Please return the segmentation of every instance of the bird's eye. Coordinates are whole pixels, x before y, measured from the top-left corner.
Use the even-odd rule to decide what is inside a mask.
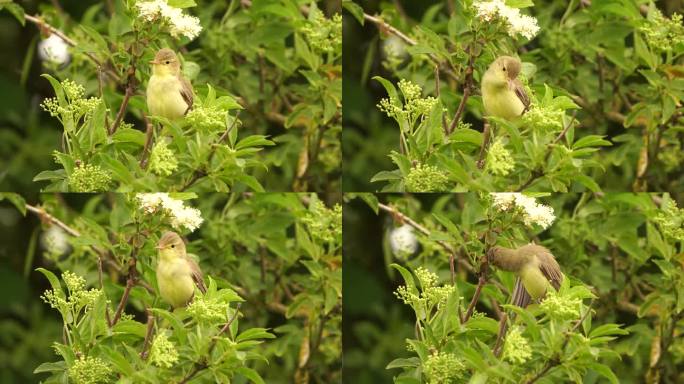
[[[502,71],[506,71],[506,67],[501,68],[504,70]]]
[[[170,65],[170,61],[168,60],[164,63],[168,65],[169,63]]]
[[[172,247],[170,248],[175,248],[175,244],[174,244],[170,246]]]

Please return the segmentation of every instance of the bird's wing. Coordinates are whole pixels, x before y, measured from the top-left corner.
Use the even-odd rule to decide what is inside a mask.
[[[191,270],[192,277],[195,283],[202,293],[205,294],[207,290],[206,286],[203,280],[203,276],[201,271],[198,265],[191,257],[186,255],[185,258]]]
[[[522,308],[524,308],[528,306],[531,300],[531,298],[529,294],[524,287],[524,286],[520,277],[516,279],[515,285],[512,296],[511,301],[512,304]]]
[[[516,78],[510,82],[510,87],[514,92],[520,100],[524,106],[523,114],[529,109],[530,103],[530,99],[523,85],[520,80]]]
[[[558,290],[563,280],[563,275],[560,269],[559,265],[551,253],[547,252],[541,252],[537,254],[537,256],[540,262],[540,269],[542,273],[549,281],[554,288]]]
[[[184,100],[188,106],[185,112],[187,114],[188,111],[192,109],[194,98],[193,92],[193,88],[189,80],[183,76],[179,74],[179,79],[182,85],[181,90],[181,95]]]

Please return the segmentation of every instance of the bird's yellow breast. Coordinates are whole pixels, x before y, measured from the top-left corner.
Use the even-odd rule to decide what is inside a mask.
[[[522,115],[525,107],[518,97],[513,91],[506,87],[494,91],[483,93],[483,103],[487,115],[494,116],[510,120]]]
[[[175,308],[182,307],[188,303],[194,294],[194,282],[192,278],[190,269],[186,262],[183,258],[179,257],[171,260],[167,259],[160,259],[157,269],[157,277],[160,294],[164,300]]]
[[[538,263],[529,263],[532,264],[524,267],[520,270],[520,277],[526,290],[532,299],[536,300],[545,296],[548,286],[550,285],[548,279],[543,274],[539,268]]]
[[[182,85],[177,76],[170,74],[155,74],[150,77],[147,89],[147,103],[150,114],[164,117],[170,120],[174,120],[182,117],[188,108],[188,105],[181,95]]]

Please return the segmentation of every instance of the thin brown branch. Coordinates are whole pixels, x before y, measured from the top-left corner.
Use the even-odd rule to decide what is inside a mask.
[[[434,72],[435,80],[435,91],[436,97],[439,101],[441,97],[441,94],[440,75],[439,66],[435,66]],[[441,117],[441,122],[443,131],[446,137],[449,133],[448,124],[447,126],[446,116],[445,112],[442,112]]]
[[[217,147],[224,142],[236,125],[239,117],[240,111],[238,110],[236,115],[231,125],[227,129],[211,147],[207,161],[207,166],[211,163]],[[194,184],[198,180],[202,177],[206,175],[207,170],[197,169],[185,183],[181,187],[178,191],[184,191]]]
[[[396,28],[386,22],[379,17],[374,16],[364,13],[364,19],[373,23],[379,30],[396,36],[409,45],[416,46],[417,42]],[[459,76],[452,70],[448,67],[446,62],[441,61],[435,54],[427,54],[428,58],[440,68],[440,70],[456,81],[460,82]]]
[[[544,376],[550,370],[554,367],[560,365],[562,362],[562,357],[557,353],[549,359],[544,366],[540,372],[539,372],[529,380],[524,383],[531,384],[535,382]],[[561,352],[563,352],[569,343],[570,337],[579,327],[584,321],[588,315],[591,311],[593,300],[588,307],[586,312],[583,315],[565,335],[564,341],[560,349]]]
[[[544,162],[547,162],[553,150],[553,147],[561,141],[566,135],[576,118],[577,110],[575,110],[569,122],[564,127],[562,131],[547,147],[544,159]],[[516,189],[516,192],[521,192],[535,181],[540,178],[544,175],[543,171],[539,169],[534,169],[529,178],[521,185]]]
[[[35,24],[40,28],[48,31],[58,36],[63,40],[70,46],[75,47],[78,45],[77,42],[68,37],[65,33],[51,25],[46,22],[37,16],[33,16],[26,14],[25,19]],[[103,62],[90,52],[84,52],[85,55],[94,63],[99,67],[104,67]],[[107,68],[107,71],[117,82],[121,80],[121,77],[114,71],[110,68]]]
[[[499,325],[499,329],[496,340],[495,345],[493,349],[493,354],[497,357],[499,357],[503,343],[504,337],[506,333],[507,329],[507,322],[508,318],[506,313],[504,312],[500,318]]]
[[[483,139],[478,157],[477,166],[480,170],[484,167],[485,161],[484,157],[491,137],[491,126],[488,121],[485,120],[484,124],[483,133]]]
[[[220,336],[227,331],[237,317],[238,313],[239,313],[240,303],[238,303],[234,312],[232,316],[229,320],[221,329],[218,334],[213,337],[210,343],[208,351],[205,357],[200,361],[195,362],[192,369],[178,384],[184,384],[190,381],[194,377],[201,371],[209,367],[208,358],[213,351]]]
[[[449,134],[453,132],[457,126],[461,119],[465,108],[466,103],[474,87],[473,82],[474,64],[475,56],[474,52],[475,50],[471,44],[468,48],[468,64],[465,71],[465,78],[464,85],[463,96],[448,130]]]
[[[148,156],[152,143],[154,136],[154,126],[149,120],[143,111],[142,116],[146,126],[146,136],[142,154],[141,153],[140,166],[142,169],[146,169],[147,165]]]
[[[120,125],[126,112],[129,101],[134,92],[134,87],[130,81],[126,86],[124,98],[117,114],[115,120],[108,133],[110,135],[114,134]]]
[[[78,237],[82,234],[76,230],[70,227],[55,217],[48,213],[42,208],[26,204],[26,209],[31,212],[39,216],[40,219],[51,223],[52,224],[56,225],[70,235],[74,237]]]
[[[127,280],[126,286],[122,297],[119,303],[113,319],[112,318],[111,326],[115,325],[121,317],[124,309],[127,303],[129,296],[131,290],[134,285],[134,280],[131,275]]]
[[[146,333],[141,353],[140,354],[141,359],[145,360],[147,357],[147,349],[151,340],[154,328],[155,317],[147,307],[146,311],[147,317],[147,324]]]
[[[467,322],[474,312],[477,303],[481,294],[482,288],[486,284],[487,280],[485,274],[481,272],[479,277],[477,286],[470,303],[467,309],[464,317],[463,322]]]

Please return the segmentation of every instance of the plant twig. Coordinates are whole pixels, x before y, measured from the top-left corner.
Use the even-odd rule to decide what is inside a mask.
[[[373,23],[379,30],[396,36],[409,45],[416,46],[417,42],[396,28],[392,26],[380,18],[381,17],[372,16],[364,12],[364,19]],[[440,69],[443,72],[456,81],[460,82],[459,76],[452,70],[448,67],[446,62],[441,61],[435,54],[427,54],[428,58],[436,64]]]
[[[237,123],[240,111],[238,110],[234,119],[231,125],[227,129],[219,138],[216,142],[212,144],[207,161],[208,166],[211,162],[215,152],[218,145],[225,141],[229,134],[233,130]],[[187,181],[181,187],[178,191],[183,191],[187,189],[191,186],[201,177],[206,175],[206,171],[199,169],[197,169]]]
[[[484,123],[483,134],[483,139],[478,157],[477,163],[477,167],[481,170],[484,166],[485,162],[485,155],[491,136],[491,125],[486,119]]]
[[[147,165],[148,156],[154,135],[154,126],[148,119],[145,113],[143,111],[142,116],[146,126],[146,137],[139,165],[142,169],[146,169]]]
[[[129,275],[123,295],[119,303],[113,319],[112,318],[111,326],[115,325],[121,317],[124,309],[127,303],[130,292],[135,283],[133,277]]]
[[[557,353],[549,359],[544,366],[538,373],[529,380],[524,383],[531,384],[535,382],[544,376],[549,370],[558,365],[562,363],[561,356]],[[569,343],[570,337],[579,327],[584,321],[588,315],[591,311],[593,300],[591,301],[586,311],[583,315],[566,334],[562,345],[559,351],[563,352]]]
[[[461,119],[463,113],[465,108],[466,103],[472,91],[473,87],[473,82],[474,62],[475,58],[474,49],[471,44],[468,48],[468,64],[465,71],[465,78],[464,85],[463,96],[448,130],[449,134],[453,132]]]
[[[61,38],[64,42],[73,47],[77,47],[77,42],[68,37],[65,33],[51,25],[46,22],[39,17],[33,16],[26,14],[25,19],[37,25],[39,28],[47,30]],[[90,52],[84,52],[85,55],[94,63],[99,67],[104,67],[103,62]],[[118,82],[122,79],[117,73],[110,68],[107,68],[108,73]]]
[[[147,349],[153,334],[155,317],[151,312],[149,308],[146,308],[147,320],[147,328],[142,350],[140,354],[141,359],[145,360],[147,357]]]
[[[501,347],[507,330],[507,322],[508,318],[506,313],[503,313],[500,319],[499,324],[499,329],[494,347],[492,351],[495,356],[499,357],[501,351]]]
[[[236,308],[232,316],[229,320],[221,329],[217,335],[213,337],[212,341],[210,343],[208,351],[206,355],[202,361],[198,361],[193,365],[193,369],[178,383],[180,384],[184,384],[188,382],[194,377],[201,371],[209,367],[207,359],[213,351],[219,338],[223,333],[227,331],[237,317],[239,312],[240,304],[238,302]]]
[[[58,219],[47,212],[42,208],[26,204],[26,209],[31,212],[39,216],[42,220],[50,222],[52,224],[56,225],[70,235],[74,237],[78,237],[82,234],[76,230],[70,227]]]
[[[441,92],[440,87],[441,89],[440,80],[440,75],[439,66],[435,66],[434,74],[435,78],[435,93],[438,100],[439,100],[441,96]],[[449,136],[449,130],[446,119],[446,115],[445,112],[442,112],[441,117],[441,122],[442,126],[445,136]]]
[[[547,162],[553,150],[553,147],[561,141],[566,135],[576,118],[577,110],[575,110],[569,122],[564,127],[561,133],[547,146],[546,153],[544,157],[544,162]],[[521,192],[539,178],[545,174],[541,170],[535,169],[531,174],[527,181],[525,182],[516,189],[516,192]]]
[[[478,283],[476,289],[469,305],[467,309],[464,317],[463,322],[467,322],[472,315],[474,311],[476,305],[479,299],[483,286],[487,283],[487,279],[484,272],[480,272],[480,275],[478,279]]]

